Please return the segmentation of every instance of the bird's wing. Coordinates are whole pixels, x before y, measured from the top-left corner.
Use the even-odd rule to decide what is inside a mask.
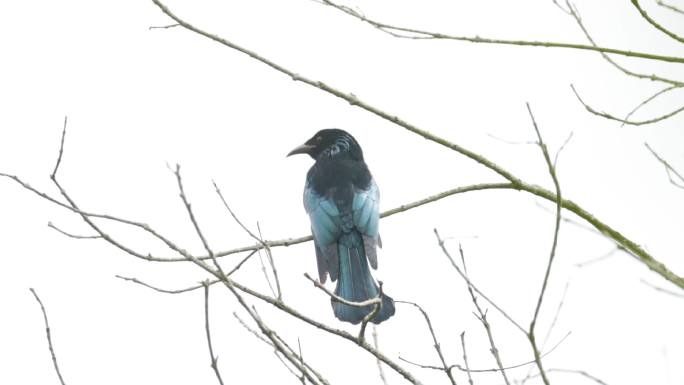
[[[363,235],[364,247],[368,260],[373,268],[377,268],[377,261],[376,246],[380,246],[379,229],[379,190],[374,180],[372,178],[368,190],[363,190],[359,189],[354,192],[352,207],[352,215],[355,228]]]
[[[332,199],[319,195],[307,184],[304,190],[304,203],[305,209],[310,218],[311,226],[317,257],[319,276],[321,282],[325,282],[326,273],[329,273],[333,281],[337,279],[338,271],[338,252],[336,242],[342,232],[342,228],[339,210]]]

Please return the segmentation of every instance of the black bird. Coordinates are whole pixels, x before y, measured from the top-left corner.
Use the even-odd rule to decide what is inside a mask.
[[[379,289],[370,272],[369,263],[375,269],[377,265],[376,245],[382,247],[378,230],[379,220],[379,191],[364,160],[361,147],[350,134],[340,129],[323,129],[305,143],[295,148],[287,155],[308,154],[316,161],[307,174],[303,197],[305,209],[310,218],[320,281],[325,282],[328,273],[332,281],[337,281],[335,294],[349,301],[361,302],[378,296]],[[356,324],[373,310],[373,306],[355,307],[331,299],[334,314],[340,320]],[[383,293],[381,307],[371,321],[376,324],[386,320],[395,313],[394,300]]]

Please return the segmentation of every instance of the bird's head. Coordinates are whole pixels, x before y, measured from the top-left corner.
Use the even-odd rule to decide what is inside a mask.
[[[317,160],[323,157],[347,156],[354,159],[363,160],[363,156],[361,148],[353,136],[342,129],[325,129],[321,130],[303,144],[292,150],[287,156],[298,154],[307,154]]]

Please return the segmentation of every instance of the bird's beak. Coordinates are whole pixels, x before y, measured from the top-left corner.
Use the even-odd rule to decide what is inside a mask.
[[[310,150],[314,148],[314,146],[306,143],[295,148],[290,152],[287,155],[287,157],[297,154],[308,154]]]

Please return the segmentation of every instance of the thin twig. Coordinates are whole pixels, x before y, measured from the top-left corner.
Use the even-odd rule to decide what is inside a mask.
[[[48,222],[48,227],[49,227],[66,236],[71,238],[78,239],[100,239],[103,237],[99,235],[94,235],[88,236],[78,235],[67,232],[61,229],[56,226],[51,222]]]
[[[298,349],[300,362],[303,366],[305,363],[305,362],[303,358],[303,354],[302,352],[300,339],[298,337],[297,342]],[[303,385],[306,385],[306,377],[303,373],[300,377],[300,381],[301,381]]]
[[[440,369],[446,374],[450,381],[452,385],[456,385],[456,382],[451,371],[452,366],[448,365],[441,349],[441,346],[437,338],[435,333],[430,319],[427,313],[421,306],[416,303],[405,301],[394,301],[397,303],[402,303],[411,305],[415,307],[420,311],[424,318],[428,327],[431,336],[433,341],[433,346],[439,358],[442,365]]]
[[[463,352],[463,358],[469,384],[474,385],[467,357],[466,349],[465,336],[465,331],[464,331],[460,334],[460,338]]]
[[[680,298],[684,298],[684,295],[680,293],[674,292],[670,290],[657,286],[641,278],[640,282],[645,285],[650,287],[657,291],[673,296]]]
[[[263,235],[258,221],[257,223],[257,229],[259,233],[259,238],[265,247],[267,258],[269,262],[276,286],[277,292],[277,298],[282,301],[282,291],[278,274],[272,254],[271,249],[263,240]]]
[[[60,371],[57,361],[57,358],[53,347],[50,328],[45,308],[41,300],[36,292],[33,288],[29,288],[31,292],[40,306],[44,319],[46,333],[48,344],[49,349],[54,367],[57,375],[61,384],[65,385],[65,382]]]
[[[656,3],[660,6],[670,10],[677,13],[684,15],[684,10],[681,9],[675,6],[664,2],[665,1],[660,0],[656,0]]]
[[[240,304],[257,324],[262,334],[272,343],[274,348],[276,349],[313,384],[322,383],[327,385],[329,384],[317,371],[312,371],[301,363],[301,357],[298,358],[296,353],[293,352],[292,349],[285,345],[283,340],[279,338],[276,332],[265,324],[265,323],[257,313],[255,308],[249,305],[238,291],[238,285],[228,277],[222,280],[224,284],[235,297]],[[278,303],[283,303],[279,300],[274,300]],[[312,376],[311,372],[315,373]]]
[[[672,90],[681,88],[683,86],[669,86],[657,92],[646,99],[640,103],[625,116],[624,120],[629,121],[632,115],[638,111],[638,110],[658,97]],[[624,127],[625,123],[620,126]]]
[[[205,249],[206,250],[218,272],[223,275],[224,273],[206,239],[201,230],[193,212],[191,205],[184,191],[180,169],[180,164],[176,164],[176,167],[174,172],[177,181],[179,192],[180,197],[185,207],[192,224]]]
[[[558,160],[561,153],[565,148],[568,144],[572,138],[574,134],[574,131],[571,131],[567,138],[565,140],[556,152],[553,163],[554,168],[558,167],[557,166]]]
[[[648,143],[645,143],[646,148],[653,154],[660,163],[662,163],[666,170],[669,179],[672,184],[677,187],[684,189],[684,176],[671,166],[668,162],[652,149]],[[672,177],[673,174],[679,181],[679,182]]]
[[[631,0],[632,3],[644,19],[654,27],[665,34],[671,38],[676,40],[681,43],[684,43],[684,38],[667,29],[661,25],[649,16],[646,11],[642,8],[637,0]]]
[[[499,350],[496,345],[490,325],[487,319],[487,312],[482,310],[477,300],[477,298],[470,283],[468,283],[468,291],[471,297],[471,299],[478,313],[476,316],[482,324],[487,334],[490,346],[490,351],[492,354],[503,378],[504,382],[508,385],[511,385],[503,365]],[[468,277],[467,267],[463,250],[461,244],[459,244],[459,255],[460,253],[464,274]]]
[[[600,385],[608,385],[607,383],[596,377],[583,370],[567,369],[552,368],[546,371],[548,372],[567,373],[572,374],[576,374],[586,378]],[[538,375],[534,375],[529,378],[533,378],[537,376]]]
[[[152,26],[148,27],[148,30],[161,29],[167,29],[174,28],[180,26],[180,24],[174,23],[175,24],[171,24],[162,26]]]
[[[248,235],[259,243],[266,251],[276,284],[278,298],[282,300],[282,293],[277,271],[272,256],[270,247],[268,243],[264,241],[259,224],[257,222],[257,228],[260,236],[255,235],[247,226],[246,227],[229,206],[216,182],[211,180],[217,194],[225,207],[231,216],[235,221]],[[264,267],[264,272],[267,281],[272,290],[271,284]]]
[[[285,361],[278,350],[273,344],[273,343],[265,338],[257,331],[252,328],[244,321],[240,317],[236,312],[233,312],[233,315],[244,328],[252,334],[260,341],[273,348],[273,352],[283,366],[295,377],[300,379],[303,378],[307,378],[303,374],[301,375],[297,374]]]
[[[209,290],[210,282],[205,281],[201,284],[204,288],[204,304],[205,326],[207,341],[208,346],[210,355],[211,362],[211,366],[220,384],[224,385],[217,363],[218,363],[218,357],[214,353],[211,338],[209,318]]]
[[[449,368],[450,370],[455,368],[462,372],[479,373],[490,373],[502,371],[499,367],[494,368],[476,369],[470,368],[468,369],[458,364],[452,364]],[[404,358],[400,356],[399,360],[406,362],[412,365],[426,369],[441,371],[445,371],[442,367],[431,365],[426,365],[417,363]],[[558,348],[571,334],[569,331],[565,336],[558,341],[550,350],[541,355],[542,358],[546,357]],[[504,367],[502,370],[509,370],[536,364],[535,360],[531,360],[518,364]]]
[[[472,282],[462,270],[455,261],[446,247],[444,239],[439,235],[438,229],[433,229],[438,243],[443,253],[451,263],[454,268],[461,277],[465,280],[469,287],[472,287],[472,289],[489,303],[510,322],[520,330],[523,334],[527,334],[527,331],[517,322],[510,317],[507,312],[506,312],[494,302],[486,295],[474,284]]]
[[[618,251],[623,250],[618,246],[614,246],[612,249],[607,252],[597,257],[594,257],[575,264],[576,267],[581,268],[609,258],[615,255]]]
[[[227,273],[227,276],[230,276],[242,267],[243,264],[248,260],[256,253],[260,250],[251,250],[253,251],[246,256],[232,269]]]
[[[50,175],[51,179],[55,178],[60,165],[62,159],[65,139],[67,123],[67,116],[65,116],[63,125],[63,129],[61,137],[60,146],[58,155],[52,174]]]
[[[278,297],[276,291],[273,286],[269,277],[266,269],[266,265],[264,264],[263,259],[261,252],[262,249],[258,249],[260,250],[257,250],[259,257],[259,261],[261,266],[261,270],[267,283],[271,293],[274,297]]]
[[[556,251],[561,220],[562,199],[560,185],[556,173],[555,168],[550,158],[547,147],[543,140],[530,106],[528,102],[526,105],[536,133],[543,156],[548,168],[548,171],[553,181],[556,193],[556,212],[555,225],[552,245],[542,285],[532,321],[531,321],[528,333],[528,337],[532,346],[535,359],[541,375],[542,379],[546,385],[550,384],[542,364],[540,351],[536,343],[535,328],[537,320],[543,301]]]
[[[136,278],[132,277],[127,277],[119,275],[114,276],[123,280],[135,283],[146,287],[159,292],[167,294],[179,294],[188,292],[196,290],[203,287],[203,284],[200,284],[181,289],[164,289],[151,285]],[[256,249],[248,255],[237,265],[230,271],[225,276],[230,276],[241,267],[243,263],[256,253]],[[218,279],[209,281],[208,285],[212,285],[221,281]]]
[[[595,115],[611,120],[617,121],[627,125],[632,125],[637,126],[646,125],[658,122],[669,118],[683,111],[684,111],[684,106],[670,112],[651,119],[639,121],[635,121],[623,119],[607,113],[598,111],[584,102],[582,98],[581,98],[573,85],[570,86],[577,98],[587,111]]]
[[[376,361],[378,369],[379,376],[383,385],[388,385],[382,364],[382,362],[378,359],[376,359]],[[379,350],[377,327],[373,324],[372,331],[373,345],[376,350]]]
[[[151,285],[133,277],[127,277],[119,275],[114,276],[118,278],[127,281],[135,283],[153,290],[159,292],[167,294],[179,294],[188,292],[196,290],[203,287],[204,285],[203,283],[185,288],[181,289],[174,289],[170,290],[168,289],[164,289]],[[213,280],[208,283],[208,285],[212,285],[221,281],[217,280]]]
[[[561,299],[554,314],[554,317],[549,327],[542,343],[541,347],[542,351],[545,347],[558,320],[566,298],[570,282],[568,281],[565,286]]]

